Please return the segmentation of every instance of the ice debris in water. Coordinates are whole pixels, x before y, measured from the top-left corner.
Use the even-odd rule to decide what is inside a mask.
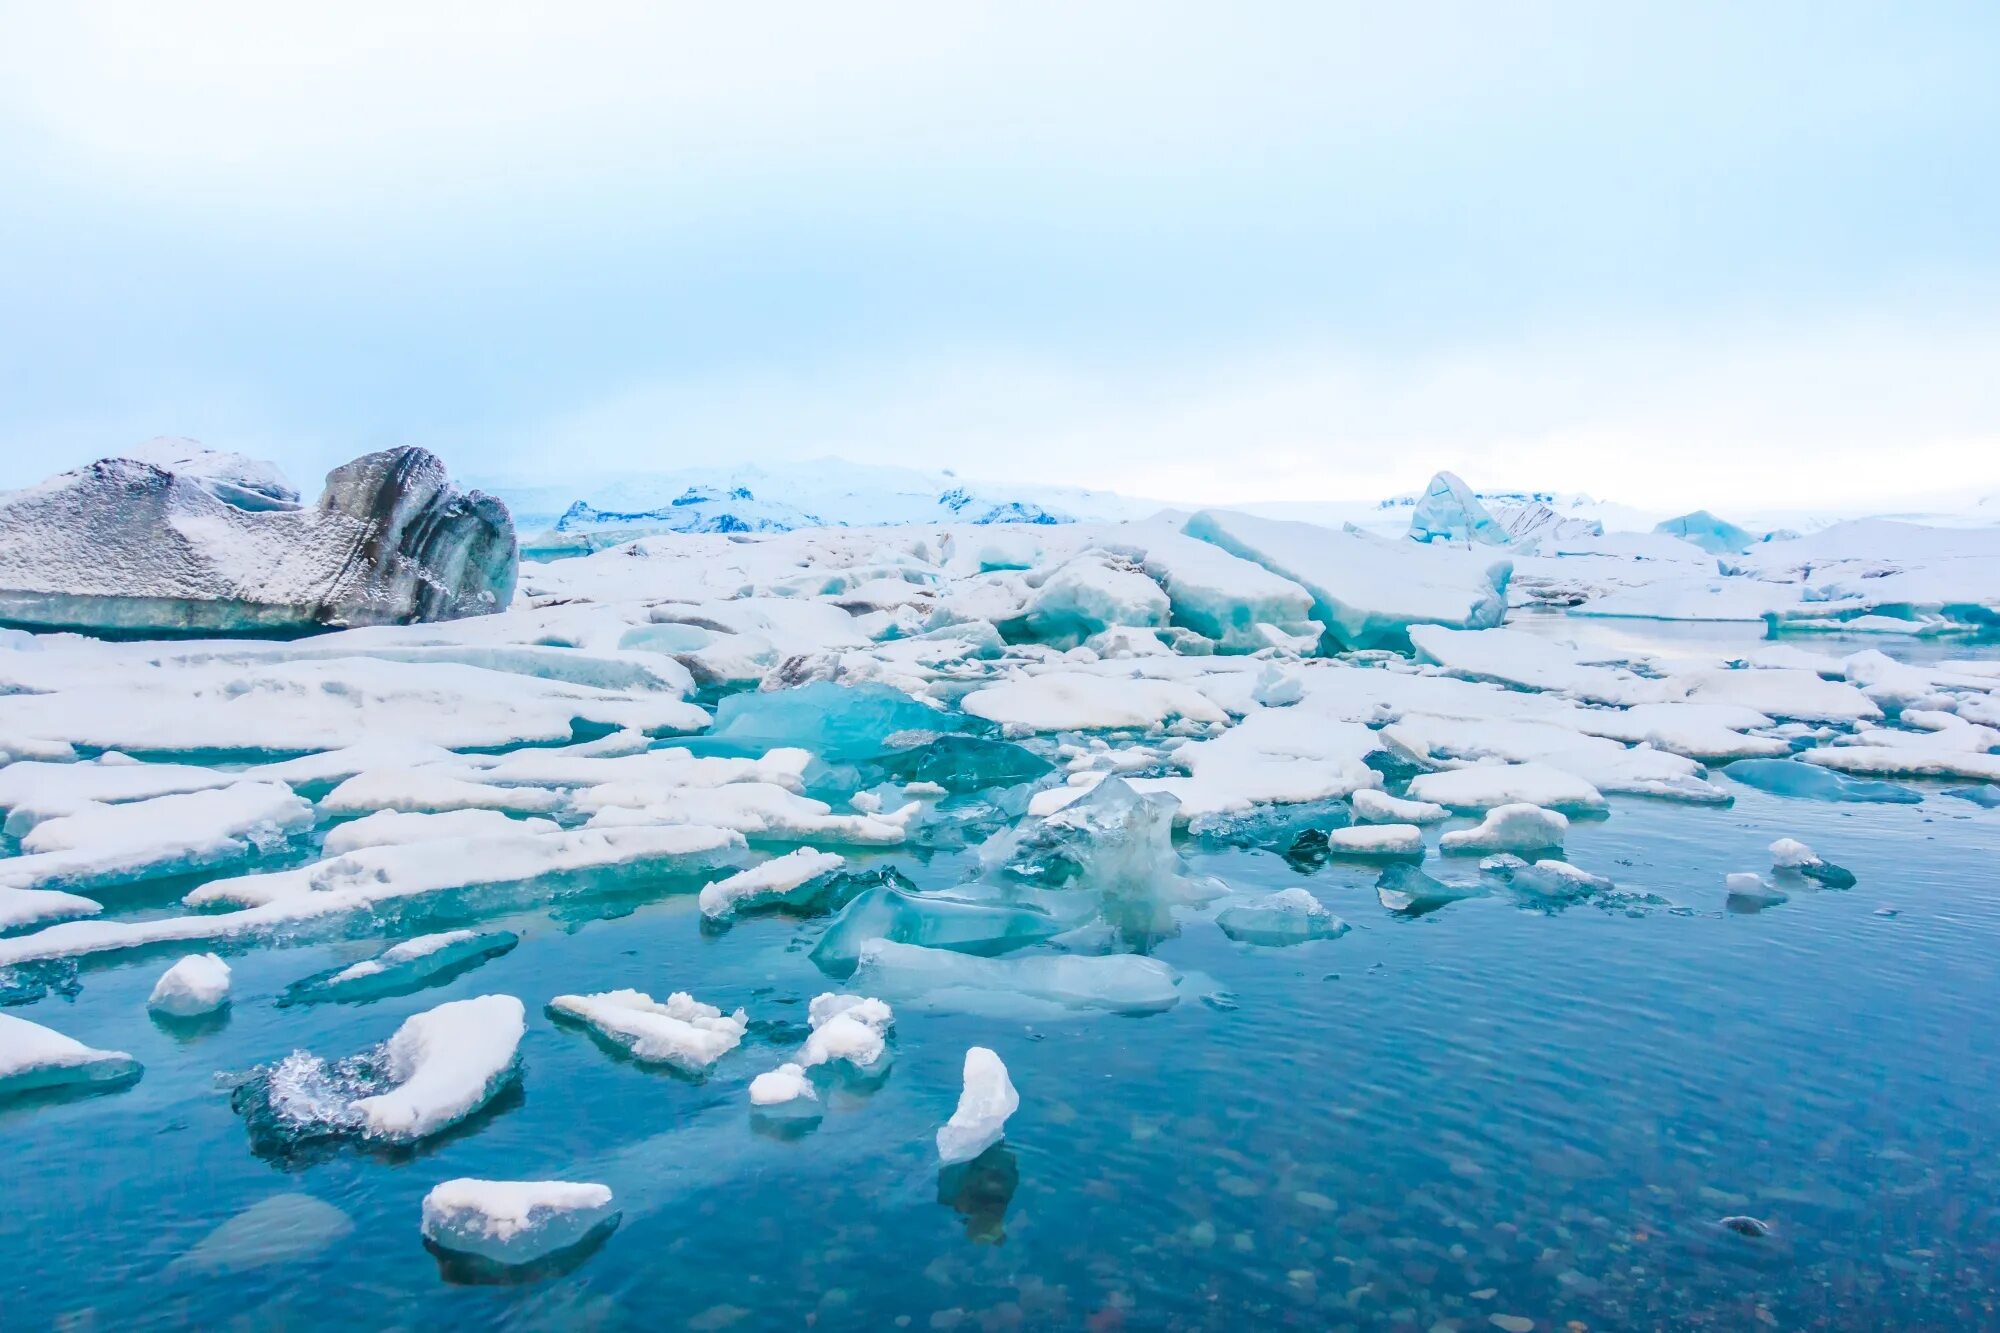
[[[1170,1009],[1178,1000],[1178,975],[1169,965],[1154,958],[1128,954],[1097,956],[1037,955],[1009,958],[981,958],[943,950],[879,939],[863,944],[854,978],[872,991],[921,999],[938,1008],[982,1012],[997,1008],[1028,1008],[1040,1012],[1071,1010],[1142,1014]],[[1004,1002],[1010,998],[1021,1003],[1011,1006]]]
[[[803,1065],[795,1062],[787,1062],[752,1079],[748,1089],[748,1095],[755,1115],[800,1119],[815,1119],[821,1114],[822,1102]]]
[[[1414,866],[1398,865],[1386,868],[1377,880],[1377,899],[1385,909],[1408,916],[1421,916],[1482,892],[1478,885],[1449,883],[1438,880]]]
[[[1399,798],[1375,789],[1361,789],[1352,794],[1351,803],[1355,816],[1364,822],[1423,825],[1441,822],[1450,816],[1446,806],[1434,802]]]
[[[602,1184],[555,1181],[502,1181],[458,1177],[435,1186],[423,1199],[421,1229],[425,1242],[439,1250],[505,1267],[533,1264],[597,1238],[615,1226],[619,1218],[611,1189]]]
[[[229,1004],[231,973],[229,965],[215,953],[186,955],[164,973],[153,988],[148,1003],[153,1012],[173,1018],[192,1018],[212,1013]]]
[[[725,744],[738,752],[761,752],[778,747],[803,747],[830,764],[878,759],[891,750],[886,738],[900,732],[954,730],[965,719],[931,707],[894,688],[876,684],[849,686],[821,681],[781,690],[731,694],[718,703],[708,740]]]
[[[330,1062],[299,1050],[238,1087],[233,1103],[249,1120],[253,1138],[281,1149],[310,1139],[348,1136],[400,1145],[414,1143],[442,1132],[480,1110],[517,1076],[516,1054],[526,1025],[523,1005],[513,996],[491,995],[446,1003],[407,1018],[385,1044],[363,1055]]]
[[[1789,894],[1766,879],[1763,875],[1753,872],[1737,872],[1726,875],[1725,884],[1731,903],[1752,906],[1774,905],[1789,900]]]
[[[747,1014],[740,1008],[727,1016],[717,1007],[696,1001],[685,992],[674,992],[664,1004],[633,988],[588,995],[562,995],[549,1002],[550,1014],[577,1020],[643,1063],[664,1064],[688,1074],[702,1074],[739,1044],[748,1026]]]
[[[1825,860],[1804,843],[1792,838],[1780,838],[1770,845],[1774,871],[1781,872],[1791,871],[1830,888],[1845,889],[1853,887],[1857,880],[1852,872]]]
[[[1324,833],[1326,850],[1333,855],[1366,859],[1421,859],[1426,851],[1421,829],[1413,824],[1369,824],[1329,830]]]
[[[888,756],[882,763],[889,774],[906,784],[929,784],[944,792],[971,792],[1035,781],[1052,771],[1052,761],[1022,746],[1009,742],[948,733]]]
[[[322,1002],[356,1002],[409,993],[455,977],[486,960],[505,954],[518,945],[518,936],[508,931],[484,932],[462,929],[419,936],[396,944],[369,959],[335,968],[295,982],[278,998],[279,1005]]]
[[[136,1082],[143,1072],[140,1064],[125,1052],[93,1049],[47,1027],[0,1012],[0,1100],[34,1092],[72,1089],[110,1092]]]
[[[1943,794],[1967,801],[1988,809],[2000,808],[2000,785],[1986,784],[1987,785],[1964,786],[1945,789]]]
[[[1003,1137],[1006,1121],[1019,1108],[1020,1098],[1000,1057],[987,1047],[970,1047],[965,1056],[961,1097],[951,1119],[938,1131],[937,1140],[940,1162],[946,1165],[973,1160]]]
[[[700,891],[698,902],[702,915],[712,920],[722,920],[743,911],[777,909],[812,910],[825,891],[827,878],[844,868],[847,860],[839,854],[821,852],[810,848],[801,848],[709,884]]]
[[[1560,859],[1540,859],[1531,864],[1519,856],[1503,853],[1482,859],[1480,870],[1525,894],[1545,902],[1560,903],[1575,901],[1614,888],[1613,880],[1590,873]]]
[[[1121,778],[1105,778],[1082,797],[1055,812],[1006,847],[1012,854],[1005,868],[1018,876],[1054,887],[1067,886],[1096,892],[1103,905],[1103,915],[1140,947],[1172,932],[1171,906],[1210,900],[1223,891],[1215,881],[1190,877],[1171,840],[1178,800],[1164,792],[1141,793]]]
[[[1286,946],[1318,939],[1332,939],[1346,933],[1350,927],[1304,887],[1293,887],[1244,902],[1232,904],[1218,912],[1217,924],[1231,939],[1255,945]]]
[[[1915,804],[1923,801],[1922,793],[1905,785],[1880,780],[1853,778],[1820,766],[1787,759],[1744,759],[1729,764],[1721,771],[1734,781],[1779,795],[1838,802]]]
[[[885,940],[976,954],[991,954],[1054,937],[1066,923],[1035,906],[981,901],[949,894],[908,892],[883,885],[858,894],[828,926],[811,952],[812,961],[829,975],[837,977],[851,973],[868,941]]]
[[[1441,836],[1439,845],[1442,850],[1454,852],[1506,852],[1521,853],[1561,847],[1570,823],[1564,814],[1525,803],[1499,805],[1487,811],[1481,823],[1473,828],[1448,831]]]
[[[1509,535],[1464,482],[1453,473],[1446,471],[1435,474],[1412,512],[1409,535],[1412,540],[1422,542],[1478,543],[1488,545],[1508,545]]]

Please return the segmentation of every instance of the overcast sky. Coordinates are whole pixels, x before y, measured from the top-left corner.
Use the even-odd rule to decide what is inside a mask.
[[[1210,502],[1362,497],[1417,488],[1439,466],[1482,486],[1553,486],[1647,505],[1833,503],[2000,486],[2000,9],[1993,3],[1147,4],[416,4],[0,3],[0,485],[17,484],[162,433],[281,460],[301,482],[370,447],[423,443],[463,474],[549,479],[567,472],[833,455]]]

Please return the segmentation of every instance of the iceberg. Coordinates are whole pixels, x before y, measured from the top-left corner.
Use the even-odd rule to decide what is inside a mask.
[[[327,1002],[356,1003],[410,993],[453,979],[485,961],[506,954],[518,944],[518,936],[508,931],[482,932],[462,929],[419,936],[396,944],[373,957],[307,977],[287,987],[276,1002],[281,1006]]]
[[[1592,874],[1560,859],[1540,859],[1530,863],[1517,855],[1504,853],[1483,859],[1479,866],[1482,872],[1539,901],[1556,904],[1568,903],[1615,888],[1610,879]]]
[[[22,855],[0,860],[0,887],[109,887],[155,876],[213,868],[274,849],[313,825],[312,807],[283,785],[240,781],[232,785],[110,805],[89,802],[69,813],[37,823],[20,841]]]
[[[852,973],[869,942],[883,940],[972,954],[994,954],[1054,937],[1067,923],[1034,906],[987,902],[949,894],[907,892],[896,887],[880,886],[866,890],[849,902],[829,925],[810,953],[811,961],[830,976],[841,977]]]
[[[159,978],[149,998],[148,1005],[153,1012],[169,1018],[182,1019],[199,1017],[216,1012],[229,1004],[231,969],[225,961],[213,953],[184,956]]]
[[[845,866],[847,860],[838,854],[820,852],[810,848],[801,848],[707,885],[701,891],[697,902],[703,915],[710,920],[722,920],[747,910],[791,909],[800,912],[820,909],[831,877]]]
[[[1571,811],[1593,811],[1605,809],[1609,803],[1595,786],[1574,775],[1540,762],[1483,763],[1416,776],[1408,785],[1409,797],[1463,811],[1477,811],[1521,803]]]
[[[615,1228],[620,1217],[610,1189],[603,1184],[554,1181],[501,1181],[460,1178],[442,1182],[427,1193],[422,1204],[421,1233],[428,1246],[451,1255],[465,1256],[507,1269],[536,1264],[578,1247],[595,1244]]]
[[[1323,904],[1307,888],[1295,887],[1225,907],[1217,914],[1217,924],[1231,939],[1244,943],[1266,946],[1289,946],[1314,940],[1336,938],[1348,932],[1348,925]]]
[[[1186,535],[1168,521],[1129,525],[1107,537],[1102,547],[1132,560],[1165,591],[1170,603],[1170,625],[1199,635],[1224,653],[1251,653],[1278,647],[1308,652],[1318,643],[1325,627],[1311,618],[1313,596],[1294,582],[1212,544]]]
[[[1724,880],[1731,907],[1754,909],[1775,905],[1788,901],[1790,895],[1763,876],[1753,872],[1729,873]]]
[[[951,1118],[937,1133],[939,1159],[945,1166],[973,1160],[1002,1139],[1006,1122],[1019,1107],[1020,1098],[1000,1057],[987,1047],[971,1047],[965,1056],[961,1097]]]
[[[1029,636],[1038,641],[1062,648],[1074,647],[1097,634],[1115,626],[1164,628],[1169,622],[1170,605],[1167,593],[1151,578],[1127,560],[1102,552],[1086,552],[1063,563],[1046,576],[1027,607],[1021,623]]]
[[[901,782],[934,784],[941,792],[966,793],[1036,781],[1054,770],[1050,760],[1018,744],[956,734],[944,734],[913,747],[890,754],[883,761],[884,770]]]
[[[802,1065],[789,1062],[753,1078],[748,1089],[753,1118],[779,1125],[810,1123],[820,1118],[824,1104]]]
[[[674,992],[664,1004],[637,990],[627,989],[596,994],[556,996],[548,1006],[551,1016],[576,1020],[642,1063],[667,1065],[688,1075],[702,1075],[740,1042],[748,1026],[747,1014],[740,1009],[727,1016],[718,1008],[698,1002],[684,992]]]
[[[1421,859],[1426,852],[1421,828],[1410,824],[1368,824],[1328,830],[1323,834],[1325,849],[1329,855],[1365,859]]]
[[[477,1111],[516,1075],[516,1053],[525,1029],[524,1009],[519,999],[504,995],[490,995],[444,1004],[406,1019],[383,1047],[383,1068],[392,1088],[352,1103],[364,1135],[397,1143],[409,1143],[433,1136]]]
[[[332,471],[318,503],[308,509],[280,497],[290,491],[246,484],[245,468],[206,456],[105,459],[0,498],[0,620],[38,628],[162,636],[195,633],[299,633],[335,627],[440,620],[501,610],[512,597],[517,565],[515,536],[505,507],[489,496],[453,487],[440,460],[422,449],[404,447],[363,456]]]
[[[140,1078],[143,1067],[126,1052],[93,1049],[47,1027],[0,1012],[0,1101],[31,1093],[57,1091],[111,1092],[129,1086]]]
[[[1416,542],[1477,543],[1496,546],[1510,544],[1510,536],[1464,482],[1453,473],[1446,471],[1435,474],[1414,507],[1410,522],[1409,537]]]
[[[810,1069],[841,1061],[860,1074],[872,1074],[881,1069],[887,1058],[886,1037],[894,1022],[892,1008],[877,998],[827,992],[814,998],[808,1010],[811,1032],[798,1057],[797,1065]]]
[[[1512,563],[1439,547],[1407,543],[1393,544],[1362,535],[1303,523],[1261,518],[1225,511],[1205,510],[1189,518],[1185,532],[1304,587],[1313,597],[1312,618],[1327,626],[1320,651],[1406,647],[1411,624],[1440,624],[1451,628],[1472,629],[1495,627],[1504,619]]]
[[[1743,553],[1758,540],[1751,533],[1704,510],[1698,510],[1665,520],[1656,525],[1653,531],[1689,542],[1714,555]]]
[[[1771,844],[1769,850],[1773,859],[1773,871],[1781,875],[1789,872],[1814,881],[1830,889],[1851,889],[1857,881],[1852,872],[1825,860],[1804,843],[1792,838],[1780,838]]]
[[[1942,793],[1988,809],[2000,808],[2000,785],[1985,784],[1981,785],[1948,788]]]
[[[1375,789],[1356,790],[1350,798],[1355,817],[1365,822],[1422,825],[1442,822],[1450,816],[1447,806],[1433,802],[1398,798]]]

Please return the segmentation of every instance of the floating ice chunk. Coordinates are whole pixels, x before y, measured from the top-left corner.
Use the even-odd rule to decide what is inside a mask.
[[[674,992],[664,1004],[633,988],[596,994],[557,996],[549,1005],[550,1012],[582,1022],[641,1062],[665,1064],[689,1074],[702,1074],[740,1043],[749,1021],[741,1008],[728,1016],[715,1006],[700,1003],[684,992]]]
[[[516,1075],[516,1053],[525,1029],[524,1007],[517,998],[505,995],[490,995],[447,1003],[408,1018],[383,1047],[385,1073],[396,1085],[389,1091],[353,1102],[353,1109],[366,1136],[401,1143],[415,1142],[443,1131],[479,1110]]]
[[[387,809],[341,824],[328,832],[321,849],[327,857],[335,857],[370,847],[404,845],[447,838],[470,839],[528,831],[543,833],[558,832],[558,825],[550,820],[533,818],[517,821],[501,811],[484,809],[462,809],[441,813],[405,812]]]
[[[1473,828],[1448,831],[1440,837],[1441,850],[1455,852],[1507,852],[1522,853],[1561,846],[1570,822],[1563,814],[1528,803],[1503,804],[1487,811],[1481,823]]]
[[[1435,802],[1398,798],[1374,789],[1362,789],[1352,793],[1351,802],[1356,817],[1366,822],[1425,825],[1441,822],[1449,817],[1449,808]]]
[[[217,1226],[190,1249],[177,1257],[165,1270],[167,1276],[189,1273],[216,1275],[238,1273],[309,1258],[330,1248],[355,1230],[353,1220],[340,1209],[313,1196],[289,1192],[262,1199]]]
[[[1049,760],[1017,744],[948,733],[906,750],[895,752],[884,760],[884,768],[913,794],[919,785],[935,786],[937,794],[974,791],[1035,781],[1054,769]]]
[[[1501,806],[1523,804],[1570,810],[1602,810],[1609,804],[1595,786],[1572,774],[1538,762],[1510,764],[1480,763],[1461,768],[1417,775],[1407,786],[1412,798],[1443,805],[1455,810],[1486,810]]]
[[[1726,875],[1725,884],[1731,904],[1754,906],[1774,905],[1788,901],[1789,895],[1761,875],[1753,872],[1739,872]]]
[[[824,842],[870,846],[894,845],[906,841],[908,822],[923,808],[914,801],[891,813],[834,815],[829,804],[768,783],[740,782],[718,787],[642,791],[635,794],[598,787],[577,796],[576,808],[596,810],[588,824],[593,830],[635,826],[690,824],[734,829],[747,838]]]
[[[90,898],[54,890],[0,887],[0,932],[54,922],[98,915],[103,911],[102,905]]]
[[[1821,766],[1791,760],[1749,759],[1731,763],[1721,771],[1733,780],[1774,794],[1826,801],[1915,804],[1923,801],[1922,793],[1900,784],[1847,777]]]
[[[811,1032],[798,1057],[798,1064],[810,1068],[844,1060],[859,1072],[868,1073],[878,1069],[887,1057],[886,1037],[894,1018],[889,1006],[877,998],[828,993],[814,999],[810,1014]]]
[[[426,741],[383,738],[365,740],[350,746],[301,755],[293,759],[264,764],[248,770],[247,775],[261,781],[283,782],[296,788],[336,784],[363,773],[381,770],[409,770],[457,760],[459,756],[454,751]]]
[[[1382,748],[1375,732],[1359,724],[1295,709],[1258,709],[1216,739],[1183,743],[1173,753],[1172,762],[1188,771],[1187,778],[1142,779],[1132,782],[1137,791],[1164,791],[1179,799],[1175,820],[1182,824],[1243,812],[1264,804],[1292,804],[1341,797],[1380,785],[1381,776],[1364,761]]]
[[[527,814],[546,814],[561,809],[565,802],[559,793],[531,787],[506,787],[466,781],[437,770],[421,769],[370,770],[343,781],[318,803],[323,814],[338,816],[388,810],[410,813],[432,813],[480,809]]]
[[[753,1078],[747,1092],[755,1115],[791,1119],[816,1119],[822,1112],[821,1100],[802,1064],[788,1062]]]
[[[1020,1099],[1001,1058],[989,1048],[971,1047],[965,1055],[962,1095],[950,1120],[938,1131],[937,1140],[940,1160],[945,1166],[974,1159],[1002,1138],[1006,1122],[1019,1107]]]
[[[1135,955],[1074,956],[1048,955],[991,959],[886,940],[874,940],[862,945],[856,978],[875,991],[921,997],[939,1007],[980,1011],[1010,997],[1039,1004],[1042,1010],[1063,1009],[1141,1014],[1169,1009],[1178,1001],[1177,973],[1158,959]]]
[[[1570,727],[1594,725],[1586,713],[1605,710],[1575,710],[1587,716],[1553,714],[1564,723],[1489,717],[1460,719],[1410,711],[1379,733],[1387,748],[1427,766],[1457,767],[1466,763],[1504,762],[1541,765],[1589,784],[1600,793],[1618,792],[1713,804],[1728,804],[1730,794],[1705,780],[1702,766],[1690,758],[1645,746],[1628,747],[1604,736],[1580,734]],[[1565,804],[1545,795],[1540,804]]]
[[[1561,859],[1540,859],[1531,864],[1517,855],[1504,853],[1486,858],[1480,864],[1480,870],[1535,898],[1550,902],[1570,902],[1615,888],[1612,880],[1585,871]]]
[[[1413,509],[1408,536],[1421,544],[1435,541],[1503,546],[1509,544],[1510,537],[1465,483],[1453,473],[1446,471],[1434,475]]]
[[[1312,595],[1297,584],[1207,542],[1192,538],[1158,520],[1121,528],[1106,546],[1135,560],[1163,588],[1171,602],[1172,621],[1213,641],[1224,653],[1250,652],[1281,645],[1273,639],[1302,641],[1304,652],[1315,647],[1325,627],[1311,619]]]
[[[1176,681],[1116,678],[1078,672],[1057,671],[1007,681],[972,691],[960,703],[965,713],[1027,732],[1109,729],[1156,729],[1175,717],[1206,723],[1226,723],[1228,715],[1199,691]]]
[[[423,1199],[421,1231],[426,1241],[437,1249],[508,1267],[530,1264],[584,1243],[619,1220],[611,1189],[602,1184],[553,1181],[500,1181],[460,1178],[438,1184]]]
[[[1781,873],[1790,871],[1831,888],[1844,889],[1853,887],[1857,880],[1852,872],[1826,861],[1805,844],[1793,838],[1780,838],[1770,845],[1774,871]]]
[[[1989,809],[2000,808],[2000,785],[1984,785],[1949,788],[1944,791],[1944,795],[1955,797]]]
[[[701,891],[698,902],[703,915],[711,919],[722,919],[744,910],[782,906],[802,907],[825,886],[820,882],[844,867],[847,860],[838,854],[820,852],[810,848],[801,848],[707,885]]]
[[[1536,635],[1508,629],[1465,631],[1428,625],[1411,627],[1410,638],[1419,658],[1439,664],[1453,674],[1468,679],[1494,681],[1523,688],[1561,693],[1590,702],[1624,705],[1666,701],[1678,695],[1680,689],[1670,682],[1646,679],[1628,671],[1585,663],[1578,652]]]
[[[1652,531],[1687,541],[1714,554],[1734,554],[1746,551],[1757,540],[1751,533],[1704,510],[1698,510],[1660,522]]]
[[[508,930],[486,933],[463,929],[420,936],[396,944],[373,957],[309,977],[290,985],[277,1002],[281,1005],[321,1002],[356,1002],[412,992],[463,973],[480,962],[510,952],[518,944],[518,936]]]
[[[1691,703],[1732,705],[1779,718],[1813,722],[1847,723],[1880,719],[1883,710],[1861,690],[1843,681],[1826,680],[1813,671],[1781,669],[1701,669],[1680,674],[1675,680],[1686,687],[1686,700]]]
[[[113,805],[93,803],[35,825],[20,842],[24,855],[0,860],[0,887],[80,887],[118,884],[161,874],[205,869],[235,861],[274,847],[312,825],[311,807],[282,785],[241,781],[229,787],[162,796]]]
[[[1333,829],[1325,831],[1326,849],[1332,855],[1366,858],[1421,858],[1425,851],[1422,829],[1413,824],[1375,824]]]
[[[1377,881],[1378,902],[1388,910],[1410,916],[1420,916],[1469,897],[1477,896],[1481,891],[1478,885],[1449,883],[1437,880],[1414,866],[1399,865],[1386,868]]]
[[[1431,623],[1470,629],[1498,626],[1504,617],[1511,562],[1438,547],[1386,541],[1306,523],[1258,518],[1226,511],[1210,510],[1195,514],[1186,525],[1188,535],[1213,544],[1306,588],[1313,598],[1312,617],[1327,627],[1322,647],[1355,649],[1404,646],[1409,625]]]
[[[812,961],[831,976],[850,974],[870,941],[885,940],[974,954],[989,954],[1050,938],[1063,930],[1065,922],[1033,906],[985,902],[948,894],[908,892],[883,885],[858,894],[829,925],[811,952]]]
[[[783,747],[802,747],[833,763],[875,758],[888,751],[884,738],[899,732],[949,729],[953,718],[901,691],[878,684],[851,686],[817,682],[791,689],[733,694],[719,702],[710,735],[715,740],[760,751]]]
[[[72,814],[94,806],[115,804],[235,785],[243,776],[195,765],[162,763],[144,764],[131,762],[127,757],[112,752],[87,763],[19,762],[0,767],[0,810],[6,810],[5,833],[19,838],[45,820]]]
[[[147,1003],[154,1012],[174,1018],[192,1018],[215,1012],[230,1002],[231,969],[225,961],[213,953],[186,955],[160,976]]]
[[[1798,756],[1804,762],[1852,774],[1914,776],[2000,781],[2000,754],[1970,752],[1943,746],[1922,746],[1911,744],[1887,745],[1839,745],[1814,748]]]
[[[90,1048],[50,1028],[0,1012],[0,1099],[27,1093],[57,1089],[86,1088],[96,1091],[112,1091],[137,1081],[143,1069],[128,1053]]]
[[[1286,946],[1314,940],[1335,938],[1347,932],[1349,926],[1305,888],[1294,887],[1226,907],[1217,914],[1217,925],[1231,938],[1244,943],[1269,946]]]

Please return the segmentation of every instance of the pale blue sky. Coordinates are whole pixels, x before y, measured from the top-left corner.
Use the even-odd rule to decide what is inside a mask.
[[[1129,5],[624,5],[56,5],[0,1],[0,485],[19,483],[159,433],[278,458],[303,482],[356,451],[405,441],[437,448],[459,473],[547,478],[568,471],[829,455],[1213,501],[1354,497],[1415,488],[1443,465],[1482,485],[1555,485],[1653,505],[1769,501],[1776,487],[1814,504],[2000,484],[2000,6],[1795,4]]]

